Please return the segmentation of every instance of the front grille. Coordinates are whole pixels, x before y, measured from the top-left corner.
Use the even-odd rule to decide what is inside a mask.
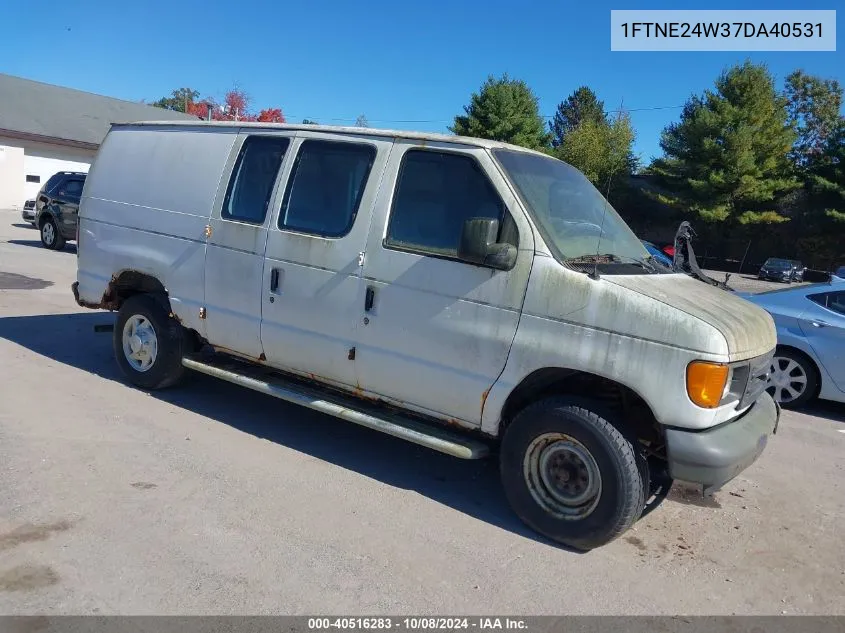
[[[771,352],[754,358],[749,361],[749,378],[743,395],[737,408],[743,409],[754,403],[763,391],[767,388],[769,376],[774,355],[774,349]]]
[[[35,208],[35,200],[27,200],[24,205],[24,209],[27,210],[34,210]]]

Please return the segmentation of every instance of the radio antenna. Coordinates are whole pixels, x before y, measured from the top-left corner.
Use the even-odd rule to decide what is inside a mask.
[[[606,188],[605,201],[600,228],[600,232],[597,244],[597,248],[593,272],[589,276],[595,280],[599,279],[598,270],[598,261],[600,254],[605,221],[609,204],[609,194],[612,181],[616,171],[616,164],[608,175]],[[623,114],[624,96],[620,103],[620,108],[617,114],[617,120]],[[614,150],[617,148],[612,148],[610,149]],[[611,151],[611,156],[614,154]]]

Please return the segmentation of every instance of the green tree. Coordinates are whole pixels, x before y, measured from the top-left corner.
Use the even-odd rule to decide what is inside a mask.
[[[810,212],[820,220],[819,224],[824,225],[834,222],[839,230],[845,230],[845,119],[840,117],[835,128],[829,136],[822,151],[809,166],[807,184]]]
[[[302,124],[305,124],[318,125],[318,122],[315,120],[305,118],[302,120]]]
[[[794,176],[788,155],[797,136],[788,119],[785,98],[776,92],[774,82],[766,67],[748,62],[725,70],[716,82],[715,89],[690,98],[684,107],[680,122],[669,125],[662,134],[661,145],[665,156],[653,162],[652,169],[675,195],[662,199],[676,208],[691,211],[708,221],[735,220],[743,224],[762,222],[780,222],[788,220],[778,210],[778,203],[783,195],[801,186]]]
[[[604,104],[589,87],[581,86],[562,102],[558,105],[555,115],[549,123],[552,146],[556,148],[563,144],[565,138],[568,133],[574,130],[584,121],[592,121],[599,124],[607,123],[607,117],[604,110]]]
[[[539,113],[538,99],[524,81],[510,79],[506,73],[500,79],[489,76],[479,91],[472,94],[470,104],[464,107],[465,114],[456,116],[453,125],[448,129],[455,134],[501,141],[534,149],[544,149],[548,144],[549,138],[545,131],[544,122]]]
[[[843,89],[838,81],[807,74],[799,69],[790,74],[786,79],[785,95],[788,101],[789,120],[796,126],[798,137],[793,149],[792,157],[799,167],[807,167],[812,160],[826,149],[830,135],[837,131],[840,120],[840,111],[843,100]]]
[[[555,156],[579,169],[603,193],[610,193],[625,185],[636,163],[632,149],[635,138],[635,133],[628,114],[620,112],[612,121],[598,120],[591,118],[584,119],[575,127],[567,132],[559,146],[553,152]]]
[[[355,127],[361,127],[368,128],[369,124],[367,118],[364,114],[360,114],[357,118],[355,122]]]
[[[194,90],[190,88],[180,88],[173,91],[169,97],[164,97],[152,103],[153,106],[185,113],[190,111],[190,106],[196,102],[200,95],[199,91]]]

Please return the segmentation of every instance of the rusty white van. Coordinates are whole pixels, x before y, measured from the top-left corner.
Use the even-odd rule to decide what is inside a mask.
[[[733,478],[759,457],[778,423],[779,409],[764,389],[776,341],[774,322],[765,311],[729,293],[657,265],[618,214],[578,170],[549,156],[499,142],[454,136],[325,126],[199,122],[114,124],[90,169],[80,205],[76,301],[84,307],[117,311],[113,343],[117,362],[130,383],[149,390],[174,386],[187,370],[201,372],[462,458],[477,459],[497,454],[504,491],[516,515],[538,532],[572,548],[588,550],[617,538],[662,497],[673,479],[695,482],[712,492]]]

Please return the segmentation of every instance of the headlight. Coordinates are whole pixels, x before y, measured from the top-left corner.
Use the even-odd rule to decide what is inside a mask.
[[[732,365],[702,361],[694,361],[688,365],[686,380],[688,394],[692,402],[703,408],[713,408],[736,401],[740,401],[746,389],[749,376],[750,368],[748,363]]]
[[[715,408],[719,405],[725,393],[729,371],[728,365],[701,361],[694,361],[688,365],[686,378],[688,394],[693,403],[704,408]]]

